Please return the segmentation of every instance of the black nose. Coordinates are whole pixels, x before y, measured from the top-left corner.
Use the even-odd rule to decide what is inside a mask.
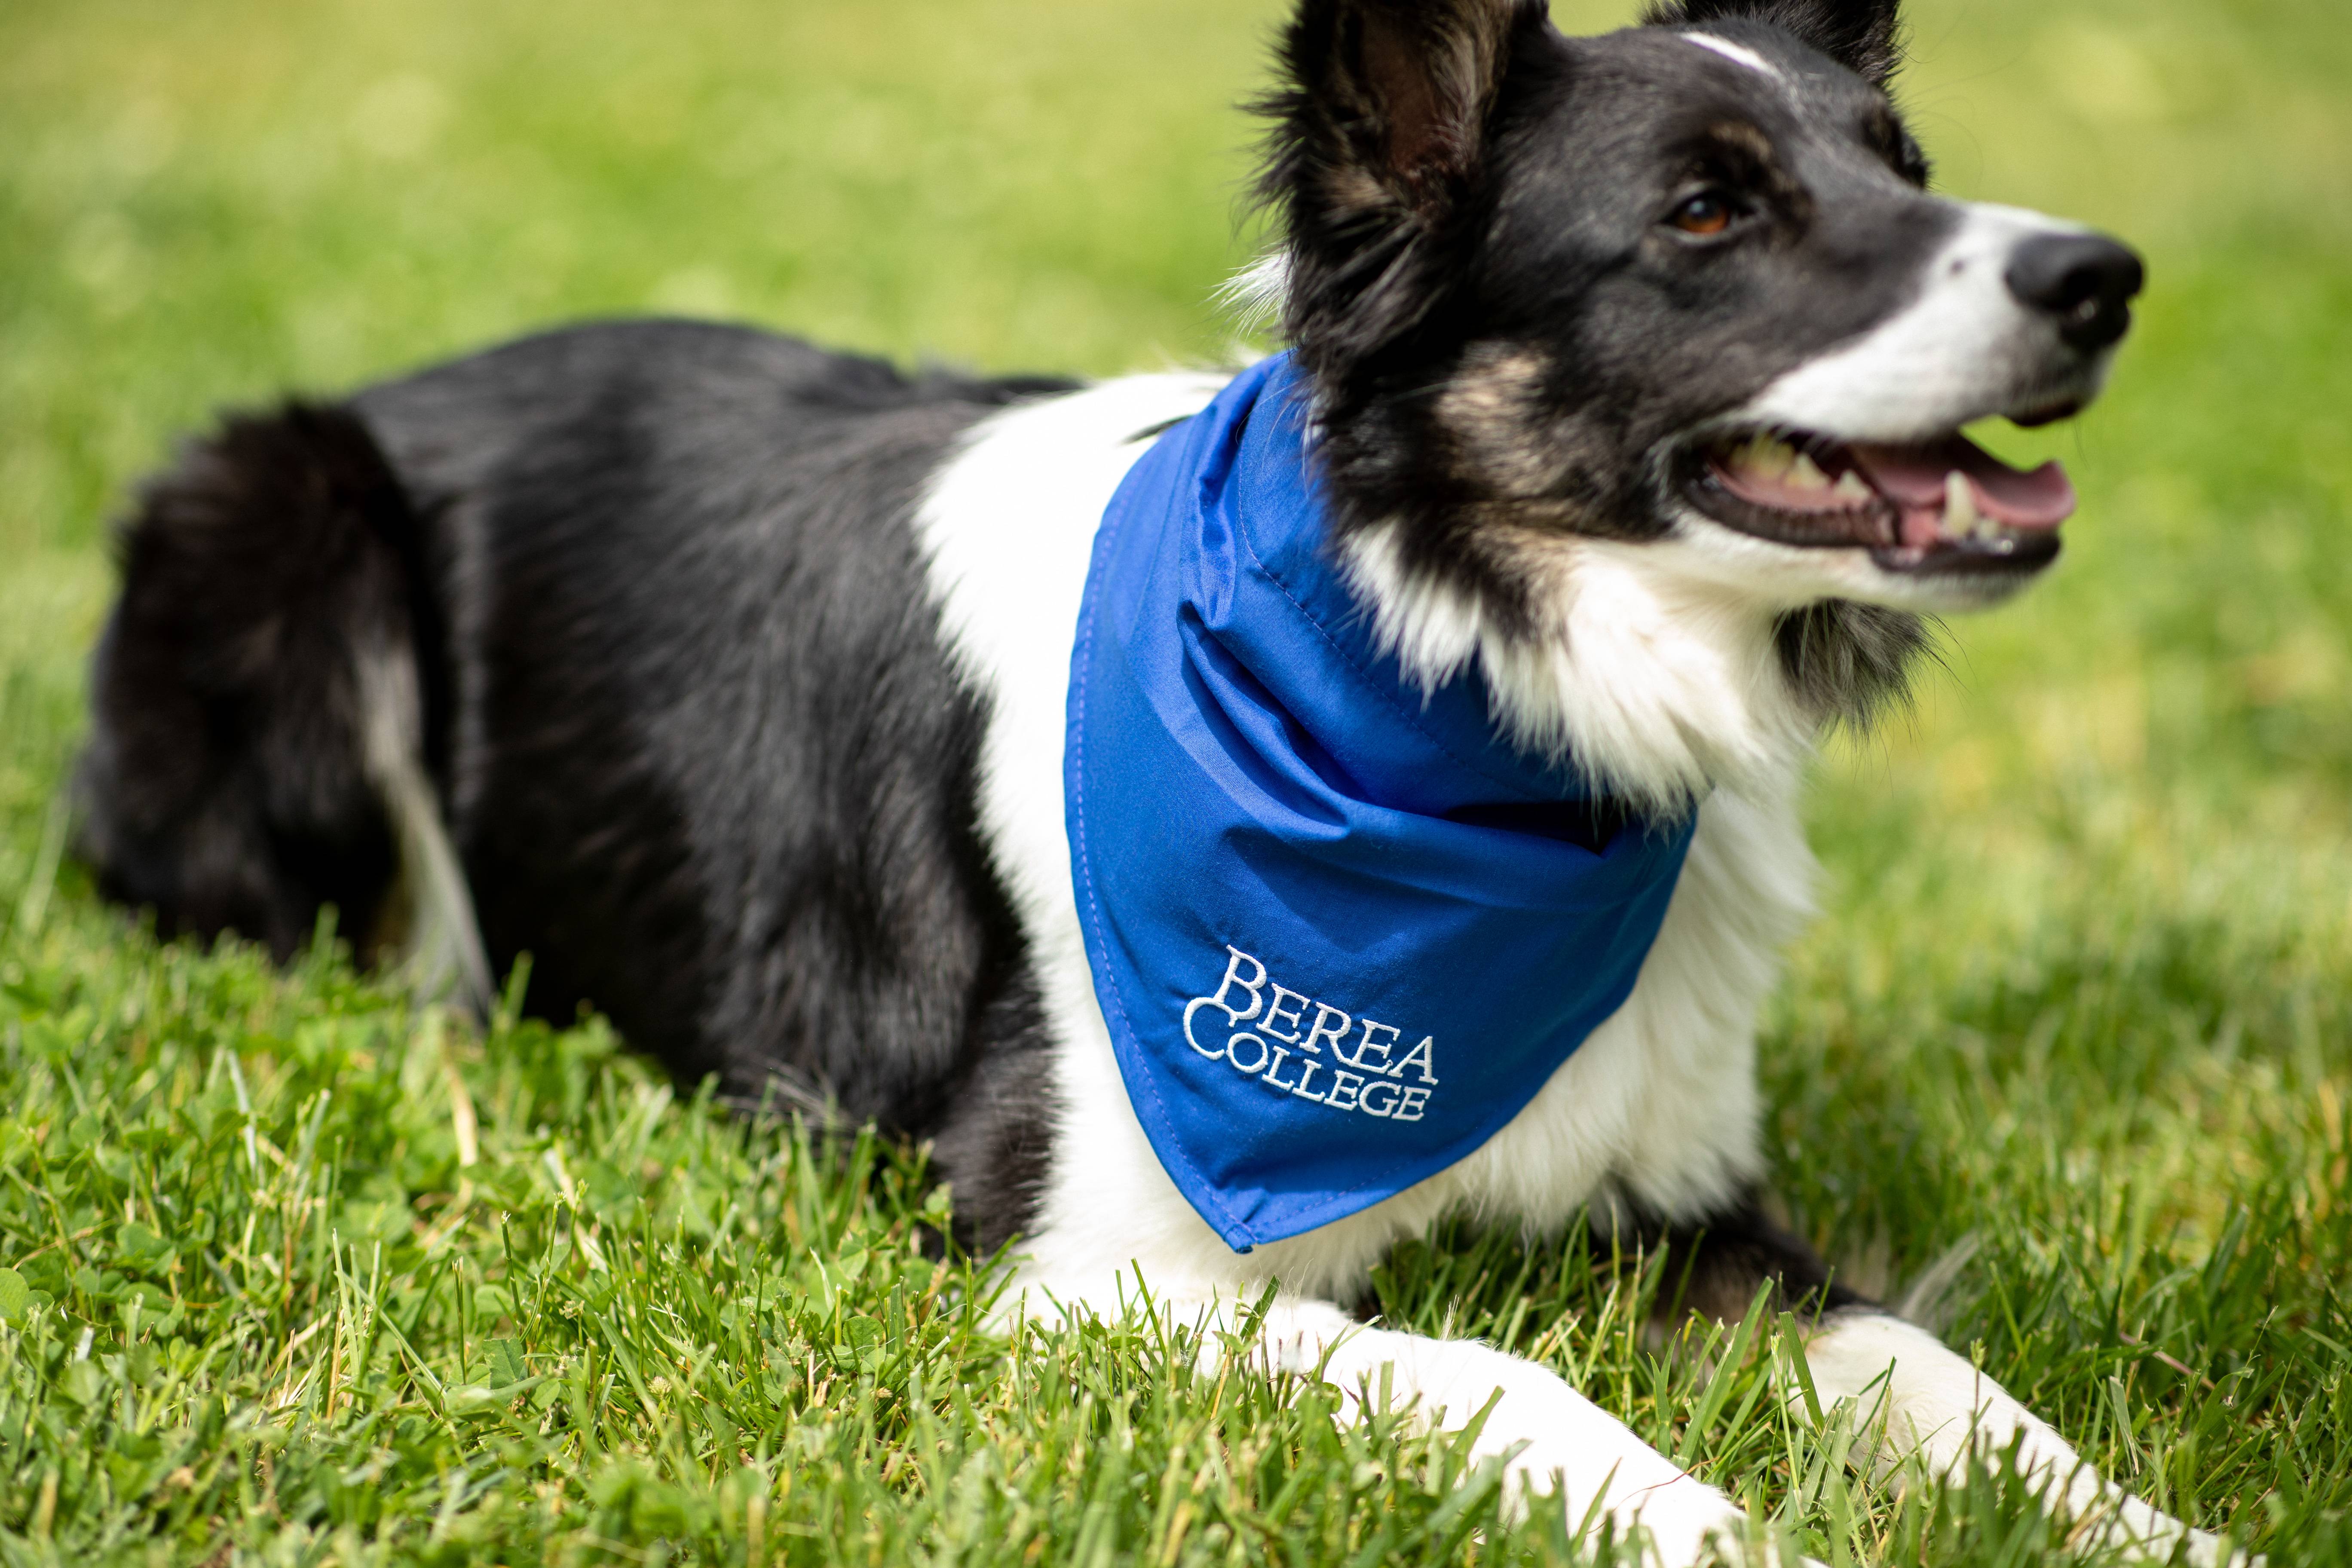
[[[2117,242],[2095,235],[2043,235],[2022,242],[2013,253],[2004,276],[2009,289],[2020,301],[2057,317],[2060,334],[2069,344],[2086,353],[2106,348],[2122,338],[2131,324],[2130,301],[2142,290],[2146,272],[2139,256]]]

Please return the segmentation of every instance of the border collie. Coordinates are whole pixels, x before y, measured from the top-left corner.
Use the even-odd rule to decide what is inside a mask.
[[[1753,1023],[1815,878],[1796,802],[1816,738],[1898,700],[1929,616],[2000,602],[2051,564],[2073,497],[2062,472],[2010,470],[1958,435],[1972,420],[2063,418],[2096,395],[2143,279],[2132,251],[2068,223],[1943,198],[1886,90],[1899,55],[1895,0],[1663,0],[1632,30],[1564,37],[1539,0],[1299,0],[1283,37],[1263,193],[1281,221],[1279,248],[1244,281],[1290,345],[1270,369],[1077,383],[917,376],[748,329],[649,321],[555,331],[322,403],[230,419],[151,484],[121,538],[125,584],[96,658],[94,729],[79,776],[82,851],[108,892],[174,933],[242,932],[289,954],[332,904],[375,952],[409,952],[475,996],[527,952],[530,1007],[561,1019],[591,1004],[681,1076],[930,1139],[969,1245],[1013,1247],[1031,1301],[1116,1312],[1139,1275],[1163,1312],[1252,1330],[1260,1362],[1459,1427],[1499,1394],[1475,1441],[1532,1494],[1642,1531],[1669,1565],[1744,1541],[1744,1515],[1551,1372],[1475,1342],[1412,1337],[1349,1316],[1382,1252],[1456,1210],[1549,1231],[1586,1222],[1672,1255],[1680,1310],[1737,1317],[1766,1289],[1802,1319],[1817,1390],[1871,1408],[1882,1461],[1917,1452],[1933,1471],[2005,1447],[2098,1538],[2218,1562],[2221,1543],[2122,1494],[1969,1361],[1851,1290],[1763,1213]]]

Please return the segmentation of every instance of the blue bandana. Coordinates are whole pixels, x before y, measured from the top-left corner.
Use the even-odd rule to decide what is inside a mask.
[[[1498,1131],[1629,994],[1659,928],[1690,841],[1691,823],[1625,826],[1591,850],[1592,799],[1572,765],[1528,757],[1497,734],[1475,669],[1426,694],[1373,646],[1364,610],[1325,557],[1302,374],[1284,354],[1244,372],[1204,411],[1160,439],[1118,489],[1097,535],[1072,661],[1065,801],[1079,913],[1097,996],[1134,1109],[1166,1170],[1187,1199],[1234,1250],[1294,1236],[1377,1204],[1458,1161]]]

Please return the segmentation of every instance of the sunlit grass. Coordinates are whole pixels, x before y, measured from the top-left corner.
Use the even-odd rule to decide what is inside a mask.
[[[1145,1333],[982,1332],[985,1273],[923,1250],[938,1205],[910,1150],[821,1151],[693,1105],[598,1029],[433,1024],[321,951],[281,976],[245,952],[160,948],[97,904],[61,847],[58,793],[81,720],[80,665],[110,587],[97,542],[131,481],[215,404],[338,386],[556,319],[655,309],[742,317],[906,358],[1101,373],[1226,352],[1210,290],[1255,247],[1236,207],[1272,1],[913,0],[906,5],[290,1],[23,0],[0,10],[0,1561],[47,1562],[1376,1563],[1559,1558],[1558,1521],[1512,1528],[1441,1444],[1349,1430]],[[2175,1511],[2253,1533],[2281,1563],[2352,1561],[2352,34],[2328,0],[1937,0],[1915,8],[1917,62],[1904,92],[1951,189],[2079,216],[2144,245],[2155,281],[2107,401],[2075,427],[1993,440],[2067,460],[2086,500],[2063,568],[2023,604],[1953,627],[1915,713],[1830,750],[1812,813],[1831,881],[1767,1029],[1770,1131],[1783,1203],[1859,1282],[1888,1289],[1965,1255],[1938,1314],[1949,1335],[2118,1476]],[[1399,1322],[1488,1336],[1557,1366],[1831,1562],[2044,1563],[2063,1537],[2007,1484],[1904,1489],[1847,1470],[1845,1438],[1807,1420],[1780,1323],[1660,1348],[1638,1331],[1647,1276],[1615,1272],[1588,1247],[1455,1231],[1390,1260],[1381,1304]],[[1563,22],[1614,26],[1631,6],[1578,2]]]

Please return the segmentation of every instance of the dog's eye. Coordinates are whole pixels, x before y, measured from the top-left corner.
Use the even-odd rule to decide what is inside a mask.
[[[1718,235],[1729,228],[1737,215],[1731,201],[1720,192],[1707,191],[1691,196],[1675,208],[1667,220],[1671,225],[1684,233],[1704,237]]]

